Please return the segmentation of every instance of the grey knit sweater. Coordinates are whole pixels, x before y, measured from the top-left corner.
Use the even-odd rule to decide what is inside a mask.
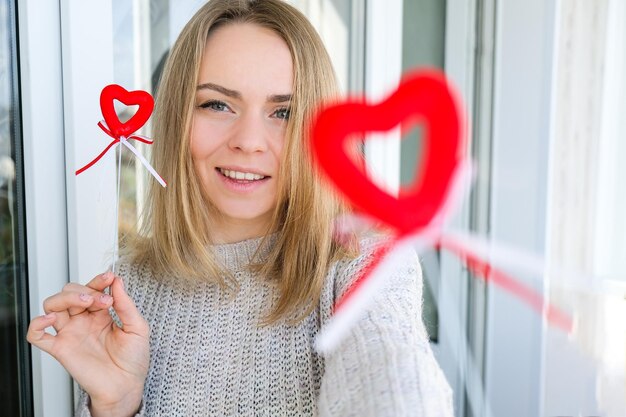
[[[397,417],[402,416],[453,417],[452,392],[433,355],[421,317],[422,289],[421,270],[416,256],[406,259],[389,278],[387,286],[372,303],[368,311],[333,353],[325,357],[314,351],[313,342],[321,327],[329,320],[334,302],[346,290],[359,269],[368,261],[372,251],[372,242],[362,242],[362,255],[353,260],[337,262],[330,270],[317,308],[298,325],[277,324],[269,327],[257,327],[258,320],[268,312],[278,295],[273,286],[245,269],[260,243],[260,238],[237,243],[214,246],[214,252],[242,285],[235,297],[210,284],[185,285],[179,280],[155,280],[149,270],[130,264],[121,264],[119,274],[124,278],[127,291],[150,326],[151,362],[139,416],[356,416]],[[87,395],[81,390],[75,416],[90,416]],[[261,259],[267,256],[267,250],[260,250]]]

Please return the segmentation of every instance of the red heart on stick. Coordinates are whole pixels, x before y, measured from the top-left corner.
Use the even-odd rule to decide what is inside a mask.
[[[149,93],[139,90],[130,92],[118,85],[112,84],[105,87],[102,91],[100,97],[100,104],[103,116],[108,127],[115,138],[123,137],[128,137],[141,128],[148,120],[153,110],[154,104],[153,98]],[[121,123],[114,108],[114,100],[116,99],[127,106],[134,105],[138,105],[139,107],[136,113],[125,123]]]
[[[455,170],[463,158],[464,148],[462,133],[464,119],[462,109],[447,83],[443,74],[433,70],[423,70],[408,75],[394,92],[380,104],[368,105],[360,102],[350,101],[328,107],[319,112],[312,126],[312,150],[322,169],[339,189],[358,208],[367,214],[381,220],[396,231],[398,238],[417,232],[428,225],[435,216],[444,202]],[[350,135],[362,135],[367,132],[386,132],[402,123],[423,122],[425,130],[425,148],[423,162],[419,178],[410,189],[402,190],[398,198],[382,190],[369,179],[348,156],[346,142]]]

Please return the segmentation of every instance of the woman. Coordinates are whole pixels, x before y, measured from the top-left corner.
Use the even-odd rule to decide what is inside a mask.
[[[84,286],[72,283],[43,303],[46,315],[32,319],[27,340],[55,357],[81,386],[77,416],[214,416],[233,415],[302,416],[307,415],[348,416],[452,415],[451,392],[431,352],[421,318],[421,276],[417,258],[407,259],[390,278],[390,283],[336,351],[323,358],[313,350],[313,339],[332,314],[332,307],[370,257],[373,241],[361,240],[360,251],[338,245],[333,240],[333,219],[345,211],[339,201],[322,183],[310,160],[305,128],[316,106],[338,94],[330,60],[315,30],[297,10],[280,0],[246,1],[213,0],[200,9],[183,30],[168,59],[156,98],[154,166],[168,181],[168,189],[152,188],[143,232],[128,242],[118,278],[107,272]],[[44,332],[53,325],[57,336]]]

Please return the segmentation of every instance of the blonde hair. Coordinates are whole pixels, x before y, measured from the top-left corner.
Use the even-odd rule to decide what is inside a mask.
[[[292,324],[305,317],[314,309],[330,266],[334,261],[347,256],[354,256],[354,249],[345,249],[333,240],[333,221],[346,210],[336,194],[324,184],[318,172],[311,162],[308,133],[308,124],[318,105],[338,95],[337,83],[330,59],[315,29],[297,9],[280,0],[213,0],[204,5],[186,25],[175,43],[167,60],[157,93],[154,120],[153,162],[156,169],[168,182],[167,190],[152,182],[140,233],[127,241],[126,251],[134,262],[146,262],[157,275],[174,275],[192,280],[208,280],[236,290],[235,282],[208,251],[211,243],[211,218],[219,214],[203,193],[190,153],[190,132],[200,65],[207,38],[214,29],[225,24],[252,23],[272,30],[284,39],[291,52],[294,71],[294,84],[279,176],[278,204],[274,213],[271,231],[280,231],[265,263],[250,266],[256,271],[277,283],[280,293],[278,301],[266,318],[266,325],[286,317]]]

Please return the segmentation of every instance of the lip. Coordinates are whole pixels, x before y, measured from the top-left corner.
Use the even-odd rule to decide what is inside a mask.
[[[216,169],[219,173],[219,169],[242,172],[247,173],[257,174],[266,177],[271,177],[271,176],[255,168],[247,168],[239,166],[232,166],[228,165],[230,166],[222,166],[216,167]]]
[[[265,178],[258,180],[239,180],[233,179],[222,174],[217,167],[215,170],[216,175],[220,178],[221,182],[225,186],[227,190],[238,193],[246,193],[253,192],[262,187],[272,178],[269,176],[265,176]],[[246,170],[242,168],[226,167],[220,167],[223,169],[233,170],[243,172],[257,173],[260,175],[265,175],[251,170]]]

